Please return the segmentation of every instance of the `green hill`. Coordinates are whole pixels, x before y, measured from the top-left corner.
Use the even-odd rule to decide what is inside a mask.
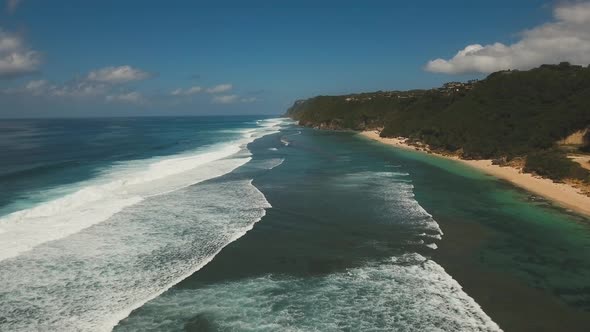
[[[432,149],[456,153],[467,159],[502,158],[508,160],[518,157],[528,158],[525,170],[555,179],[573,178],[588,181],[589,172],[565,157],[565,153],[556,145],[557,141],[578,130],[590,127],[590,68],[562,63],[558,65],[546,65],[527,71],[503,71],[490,74],[486,79],[467,83],[451,82],[438,89],[365,93],[341,96],[320,96],[296,102],[287,112],[288,116],[299,121],[302,125],[330,129],[361,129],[382,128],[381,136],[387,137],[402,136],[421,141],[429,145]],[[581,150],[590,149],[586,144]]]

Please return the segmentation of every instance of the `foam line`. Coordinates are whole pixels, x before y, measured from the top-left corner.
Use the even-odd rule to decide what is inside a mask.
[[[133,311],[208,264],[224,247],[247,233],[265,214],[270,205],[264,196],[252,183],[252,179],[219,176],[230,172],[252,160],[245,145],[259,137],[279,131],[282,122],[263,121],[254,134],[239,141],[195,154],[189,154],[148,161],[137,161],[144,166],[138,171],[138,165],[123,164],[104,175],[96,186],[106,186],[106,194],[141,198],[109,216],[110,210],[105,211],[104,220],[51,241],[42,241],[13,257],[0,261],[0,280],[4,281],[0,294],[0,310],[3,314],[2,326],[14,331],[49,330],[108,331]],[[104,199],[100,197],[71,208],[78,213],[85,210],[90,211]],[[271,169],[281,164],[283,159],[274,158],[265,163],[263,169]],[[41,216],[63,214],[63,209],[35,211]],[[22,310],[29,310],[31,314],[23,315]],[[63,226],[55,223],[46,226]],[[240,150],[234,147],[239,143]]]
[[[224,174],[214,169],[209,169],[209,175],[199,170],[211,162],[227,158],[238,153],[249,143],[260,137],[278,132],[283,121],[279,119],[260,120],[260,127],[242,130],[242,138],[231,142],[213,145],[192,152],[165,158],[158,158],[128,162],[117,166],[97,178],[79,183],[80,189],[72,193],[27,209],[15,212],[0,218],[0,261],[16,256],[46,242],[63,238],[76,233],[88,227],[106,220],[111,216],[149,197],[166,193]],[[229,172],[247,162],[247,157],[242,159],[225,172]]]
[[[147,304],[144,311],[130,317],[125,324],[118,327],[115,331],[128,331],[145,330],[151,331],[182,330],[187,321],[197,321],[215,330],[250,331],[261,329],[272,331],[432,331],[500,332],[500,328],[440,265],[416,253],[410,253],[393,257],[387,262],[374,263],[340,272],[304,278],[272,275],[241,279],[194,289],[182,289],[171,291]]]

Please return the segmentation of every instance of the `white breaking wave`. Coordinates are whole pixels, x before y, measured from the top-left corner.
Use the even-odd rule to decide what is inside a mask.
[[[254,187],[249,179],[207,181],[169,194],[149,198],[118,213],[107,220],[63,239],[42,244],[14,259],[0,261],[0,279],[4,281],[0,293],[0,309],[3,319],[0,325],[4,329],[12,331],[108,331],[131,312],[206,265],[223,247],[244,235],[258,221],[265,215],[265,210],[270,207],[263,194]]]
[[[430,244],[425,244],[425,246],[430,248],[434,250],[436,250],[438,247],[439,246],[435,243],[428,243]]]
[[[286,138],[290,136],[294,136],[301,135],[302,132],[300,131],[297,132],[292,134],[286,135],[280,138],[281,143],[285,146],[289,146],[290,144],[290,143]]]
[[[142,312],[132,315],[121,325],[117,327],[116,331],[184,331],[186,322],[220,331],[436,331],[495,332],[501,330],[480,307],[442,267],[433,261],[415,253],[394,257],[389,261],[316,277],[294,278],[270,275],[211,285],[196,289],[179,289],[171,291],[145,305]]]
[[[66,237],[107,219],[116,213],[143,200],[147,197],[173,191],[229,172],[251,160],[248,155],[243,155],[239,158],[226,159],[240,152],[247,144],[260,137],[277,132],[282,123],[281,119],[261,120],[260,127],[242,130],[242,139],[202,148],[196,151],[175,156],[128,162],[115,167],[99,178],[79,183],[80,189],[64,196],[38,205],[28,209],[15,212],[0,218],[0,261],[9,258],[14,257],[43,243]],[[211,168],[211,162],[225,160]]]
[[[35,234],[24,227],[30,222],[42,232],[50,232],[46,238],[34,237],[38,242],[28,241],[29,247],[17,253],[17,257],[0,261],[0,278],[3,284],[0,290],[1,329],[13,331],[108,331],[131,312],[206,265],[224,247],[242,236],[265,215],[265,210],[271,207],[261,192],[253,186],[251,179],[217,178],[252,160],[244,145],[258,137],[279,131],[281,121],[261,120],[261,128],[248,137],[215,150],[163,159],[145,163],[142,168],[132,163],[123,164],[104,176],[103,182],[89,188],[104,190],[100,194],[84,196],[80,192],[90,192],[88,187],[58,200],[46,203],[21,214],[28,217],[14,223],[22,228],[2,228],[12,236]],[[121,203],[118,211],[105,209],[125,195],[138,199],[125,205]],[[89,222],[81,220],[84,226],[66,224],[78,222],[76,218],[91,217],[103,208],[105,212]],[[271,160],[270,168],[275,167],[283,160]],[[84,203],[73,200],[72,197],[85,197]],[[65,231],[51,233],[51,227]],[[69,213],[68,218],[61,217]]]
[[[274,159],[269,159],[265,160],[262,162],[258,163],[258,167],[269,170],[273,169],[279,166],[284,162],[284,158],[272,158]]]
[[[415,198],[414,195],[412,182],[407,172],[382,172],[364,171],[349,174],[339,182],[340,186],[346,187],[350,190],[359,190],[366,188],[365,192],[369,195],[372,195],[374,200],[384,201],[381,205],[382,215],[395,215],[397,224],[406,224],[421,232],[415,236],[427,237],[438,240],[442,239],[443,232],[436,221],[419,203]],[[424,244],[423,240],[407,243]],[[428,244],[427,247],[434,248],[433,244]]]

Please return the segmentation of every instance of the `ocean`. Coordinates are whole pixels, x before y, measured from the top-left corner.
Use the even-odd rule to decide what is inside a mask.
[[[483,174],[447,160],[379,145],[349,132],[330,132],[298,127],[289,119],[258,116],[21,120],[0,120],[0,284],[0,331],[486,331],[500,331],[534,319],[543,327],[561,326],[571,331],[588,326],[590,307],[590,229],[588,220]],[[504,314],[511,305],[536,307],[518,312],[515,322]]]

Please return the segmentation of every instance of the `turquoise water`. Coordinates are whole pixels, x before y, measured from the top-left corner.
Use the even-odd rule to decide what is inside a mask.
[[[405,151],[397,151],[398,154],[421,163],[428,158],[428,164],[434,166],[426,169],[408,161],[413,170],[416,196],[421,205],[441,219],[459,219],[485,226],[492,235],[492,240],[485,244],[478,254],[482,264],[515,275],[530,286],[552,294],[572,307],[586,311],[590,314],[590,219],[553,205],[539,197],[499,180],[452,161]]]
[[[495,326],[464,294],[454,299],[458,287],[439,265],[424,266],[424,260],[433,255],[431,244],[439,243],[432,221],[458,219],[483,226],[494,240],[482,244],[473,255],[482,265],[505,272],[536,289],[541,289],[571,307],[573,311],[587,310],[589,272],[589,230],[587,220],[551,206],[505,183],[454,162],[416,153],[397,150],[364,140],[350,133],[323,132],[297,128],[278,135],[290,145],[279,151],[285,160],[282,165],[255,180],[254,184],[263,192],[273,207],[255,228],[242,238],[226,247],[209,265],[169,291],[136,311],[117,327],[121,330],[143,329],[148,330],[372,330],[496,330]],[[277,145],[276,137],[269,137],[251,144],[254,155]]]
[[[108,192],[109,204],[98,198],[64,210],[44,209],[19,216],[32,223],[50,220],[71,234],[49,240],[36,237],[35,228],[8,228],[10,214],[1,218],[0,228],[31,236],[26,246],[0,261],[0,277],[6,281],[0,292],[0,330],[41,330],[198,331],[499,331],[505,321],[497,308],[481,297],[481,290],[511,301],[512,290],[489,289],[484,278],[478,285],[479,266],[494,272],[494,277],[517,281],[519,289],[531,290],[547,297],[541,300],[520,296],[517,302],[544,309],[554,302],[576,315],[590,313],[590,231],[588,220],[553,206],[518,189],[455,162],[380,145],[350,133],[319,131],[297,127],[287,120],[233,119],[231,131],[223,130],[225,118],[212,121],[219,135],[224,145],[194,143],[194,147],[161,153],[156,156],[99,163],[105,158],[97,158],[92,175],[64,184],[63,193],[53,192],[57,198],[97,189]],[[177,141],[199,129],[198,118],[178,132],[172,122],[157,129]],[[81,227],[76,223],[86,210],[109,212],[101,217]],[[463,245],[457,230],[474,226],[485,236],[469,231],[464,235],[477,240],[475,245]],[[543,314],[539,322],[557,324],[564,314]],[[452,240],[462,255],[450,256],[446,240]],[[18,206],[19,199],[7,199],[6,206]],[[46,203],[27,202],[28,210]],[[469,289],[462,289],[462,281],[469,282]],[[12,249],[5,237],[0,243]]]

